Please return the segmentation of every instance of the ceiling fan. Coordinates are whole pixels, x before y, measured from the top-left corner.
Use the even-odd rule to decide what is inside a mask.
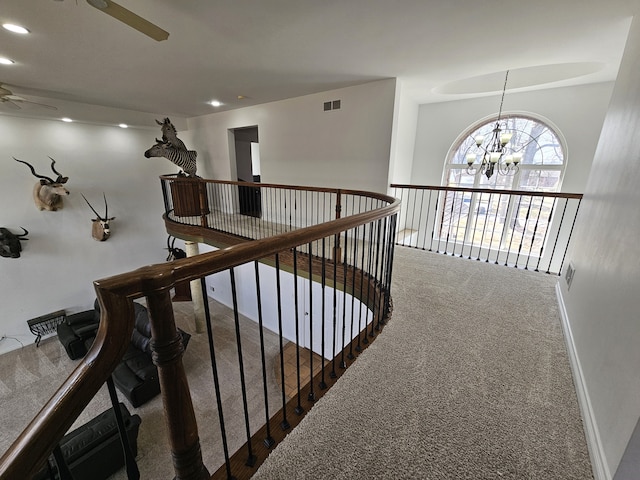
[[[118,4],[110,0],[86,0],[89,5],[107,14],[146,35],[157,41],[162,41],[168,39],[169,33],[161,28]]]
[[[22,108],[19,104],[29,104],[53,110],[57,110],[57,107],[27,100],[19,96],[13,94],[9,89],[5,88],[0,84],[0,104],[12,109],[16,109],[18,110]]]

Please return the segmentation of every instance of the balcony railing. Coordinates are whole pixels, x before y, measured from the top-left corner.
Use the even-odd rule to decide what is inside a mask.
[[[560,275],[570,242],[582,195],[578,194],[431,186],[401,185],[394,183],[391,187],[393,195],[401,199],[402,205],[399,220],[398,244],[406,246],[488,262]]]
[[[115,369],[129,345],[134,322],[133,300],[145,298],[151,322],[153,359],[158,369],[172,461],[177,479],[248,478],[271,450],[359,354],[375,337],[392,311],[390,291],[399,201],[392,197],[366,192],[182,179],[170,176],[161,178],[165,204],[165,223],[170,233],[213,242],[220,238],[233,245],[239,237],[251,240],[197,256],[146,267],[94,282],[101,309],[100,327],[92,347],[74,371],[0,459],[0,479],[30,478],[43,464],[68,429]],[[237,381],[235,398],[242,408],[229,408],[221,393],[219,354],[229,340],[215,336],[207,301],[204,305],[210,358],[200,360],[208,363],[211,374],[211,407],[219,421],[220,448],[213,460],[205,466],[199,440],[197,420],[189,387],[189,375],[181,360],[185,353],[177,329],[169,291],[178,283],[198,280],[204,290],[208,280],[221,275],[227,279],[233,306]],[[264,336],[276,337],[280,372],[284,372],[283,348],[286,341],[294,344],[297,363],[294,373],[297,385],[292,399],[286,394],[284,381],[276,388],[267,381]],[[239,323],[241,299],[244,312],[253,311],[261,345],[258,364],[250,365],[243,352],[243,336]],[[246,443],[237,445],[229,434],[229,428],[238,428]],[[246,375],[248,371],[262,371],[261,382],[249,382]],[[304,351],[312,368],[302,369],[300,361]],[[136,467],[128,468],[130,478],[137,478]],[[273,396],[281,409],[274,414]],[[262,398],[257,408],[249,399]]]

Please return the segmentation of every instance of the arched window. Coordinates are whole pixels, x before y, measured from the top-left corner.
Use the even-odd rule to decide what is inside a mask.
[[[556,192],[560,190],[566,161],[564,145],[559,134],[546,123],[531,116],[511,114],[486,119],[471,127],[460,135],[451,149],[444,168],[443,185],[451,187],[469,187],[496,190],[518,190],[542,192]],[[541,255],[554,209],[555,199],[538,196],[512,195],[489,193],[447,191],[439,204],[440,218],[435,231],[438,238],[479,249],[488,249],[498,252],[511,251],[511,245],[522,245],[518,251],[532,256]],[[489,163],[492,155],[477,144],[486,145],[484,140],[491,139],[494,134],[499,145],[501,136],[507,133],[503,146],[504,154],[500,159],[490,175],[482,171],[481,163],[484,158]],[[518,158],[517,169],[513,163],[513,158]]]
[[[566,162],[564,145],[558,133],[546,123],[531,116],[511,114],[501,116],[500,123],[503,132],[509,132],[513,134],[507,146],[511,152],[518,152],[522,157],[517,169],[512,169],[506,175],[497,171],[489,178],[481,172],[475,173],[468,168],[469,155],[477,151],[476,137],[490,138],[496,125],[496,117],[487,119],[471,127],[460,136],[449,153],[444,170],[443,185],[449,186],[555,192],[560,190]],[[479,154],[478,163],[483,158]]]

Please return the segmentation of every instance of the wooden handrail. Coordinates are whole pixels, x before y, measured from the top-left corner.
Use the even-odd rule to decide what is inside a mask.
[[[95,342],[77,367],[0,459],[0,479],[30,478],[44,463],[52,450],[114,370],[127,349],[133,328],[134,320],[133,300],[146,296],[152,322],[156,312],[166,311],[167,292],[178,282],[193,280],[319,239],[395,214],[400,208],[400,201],[390,196],[370,192],[342,190],[342,193],[353,193],[385,201],[387,206],[274,236],[237,245],[197,256],[145,267],[126,273],[95,281],[94,286],[101,309],[101,319]],[[178,478],[205,478],[206,470],[190,471],[192,460],[200,454],[195,422],[191,422],[193,409],[190,403],[179,412],[180,421],[187,420],[180,433],[169,433],[178,435],[179,451],[173,450],[174,462]],[[174,325],[155,326],[154,341],[160,343],[162,352],[153,354],[163,383],[163,364],[167,364],[167,380],[171,374],[174,381],[176,369],[182,394],[187,381],[181,366],[174,368],[181,360],[181,352],[171,336]],[[282,188],[321,191],[337,191],[310,187],[290,187],[278,185]],[[223,182],[263,187],[276,185],[239,182]],[[166,407],[166,397],[163,390],[163,398]]]
[[[464,187],[430,186],[403,184],[391,184],[389,188],[399,188],[421,190],[433,190],[442,191],[461,192],[478,193],[501,194],[535,196],[541,196],[572,199],[582,199],[583,194],[577,193],[549,192],[541,192],[521,190],[495,189]]]

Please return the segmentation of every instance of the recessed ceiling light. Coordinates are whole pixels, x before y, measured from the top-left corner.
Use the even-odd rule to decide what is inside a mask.
[[[70,123],[71,121],[72,123],[72,119],[68,118],[69,117],[65,117],[60,119],[64,122]]]
[[[16,63],[12,60],[4,57],[0,57],[0,64],[10,65]]]
[[[128,125],[124,123],[120,123],[119,126],[119,127],[124,129],[128,128]]]
[[[220,101],[216,100],[212,100],[208,103],[214,107],[219,107],[223,104]]]
[[[5,29],[10,31],[14,33],[23,34],[27,34],[31,32],[23,26],[7,23],[6,23],[2,25]]]

